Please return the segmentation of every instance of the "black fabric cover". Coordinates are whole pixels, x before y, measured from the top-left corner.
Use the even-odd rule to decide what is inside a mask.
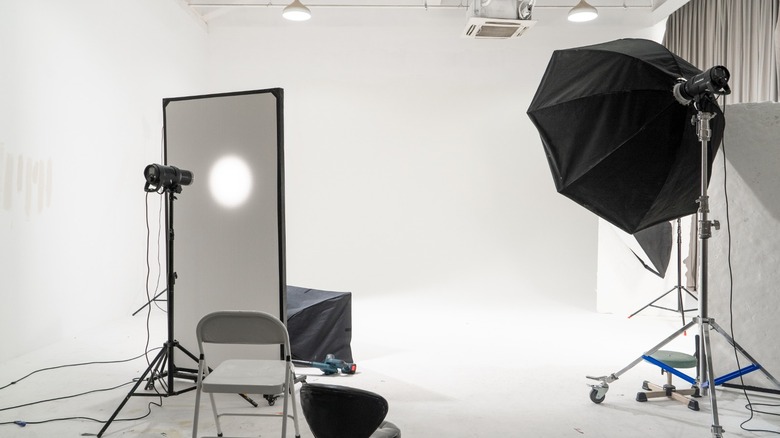
[[[672,91],[678,78],[689,79],[701,71],[656,42],[640,39],[622,39],[597,45],[554,51],[545,73],[527,112],[540,134],[557,190],[592,212],[630,234],[653,225],[696,212],[700,190],[701,146],[691,119],[697,112],[692,105],[684,106],[676,101]],[[721,110],[714,105],[715,118],[711,121],[712,137],[709,147],[709,168],[722,138],[725,123]]]
[[[287,327],[290,338],[293,359],[297,360],[323,362],[327,354],[333,354],[336,358],[349,362],[353,362],[351,347],[351,292],[336,292],[302,288],[287,285]]]
[[[664,278],[670,261],[673,243],[672,230],[672,225],[668,222],[664,222],[642,230],[634,234],[634,237],[653,266],[648,266],[639,255],[635,255],[643,265],[647,269],[662,278]]]
[[[311,383],[302,385],[300,392],[301,406],[306,420],[315,438],[369,438],[382,423],[388,411],[388,402],[381,396],[372,392],[343,386]]]

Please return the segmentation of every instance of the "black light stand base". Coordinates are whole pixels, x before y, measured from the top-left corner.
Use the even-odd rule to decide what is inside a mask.
[[[629,319],[641,312],[649,307],[675,312],[681,315],[682,325],[686,325],[685,316],[685,312],[692,312],[699,309],[684,309],[683,290],[694,299],[698,298],[682,285],[682,237],[681,218],[676,219],[677,225],[676,253],[677,265],[677,285],[630,315]],[[677,308],[674,309],[654,304],[676,290],[677,294]]]
[[[678,291],[677,295],[678,297],[678,303],[682,301],[683,291],[694,299],[698,299],[695,295],[682,286],[678,287],[676,286],[658,297],[627,317],[630,318],[638,314],[649,307],[651,307],[663,310],[679,313],[683,315],[688,312],[694,312],[699,310],[695,308],[691,309],[685,309],[680,306],[673,308],[658,305],[654,304],[659,301],[674,291]]]
[[[182,378],[195,382],[197,379],[197,370],[178,368],[173,364],[173,354],[174,348],[178,349],[197,362],[198,359],[191,353],[174,340],[165,343],[163,347],[139,378],[123,400],[96,436],[100,438],[116,418],[119,413],[130,399],[132,396],[153,397],[166,397],[179,395],[197,389],[194,385],[181,390],[176,391],[173,385],[173,378]],[[168,377],[168,382],[166,391],[162,393],[157,392],[143,393],[136,392],[141,384],[146,381],[145,390],[150,391],[154,390],[155,381],[164,377]],[[164,370],[167,362],[169,364],[168,371]]]
[[[135,396],[144,397],[166,397],[175,396],[195,390],[197,386],[190,386],[178,391],[174,389],[174,379],[182,379],[197,382],[198,369],[180,368],[173,363],[173,355],[174,349],[178,349],[192,359],[197,362],[198,358],[174,340],[165,343],[163,347],[134,385],[106,423],[96,436],[100,438],[111,424],[130,398]],[[145,391],[154,391],[155,381],[167,378],[166,391],[162,393],[156,392],[136,392],[141,384],[146,380]],[[258,407],[258,403],[245,394],[238,394],[254,407]],[[169,364],[168,371],[165,370],[166,363]]]

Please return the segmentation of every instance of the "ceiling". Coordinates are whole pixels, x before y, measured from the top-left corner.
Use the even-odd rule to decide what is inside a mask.
[[[656,24],[690,0],[588,0],[588,2],[599,10],[600,18],[612,14],[630,12],[617,19],[625,23],[625,17],[636,20],[638,24]],[[333,9],[368,10],[387,9],[454,10],[461,9],[466,10],[470,0],[300,0],[315,13],[321,9]],[[179,0],[202,20],[207,23],[216,18],[242,11],[265,9],[280,10],[293,0]],[[534,13],[542,14],[559,13],[562,17],[580,0],[535,0]]]

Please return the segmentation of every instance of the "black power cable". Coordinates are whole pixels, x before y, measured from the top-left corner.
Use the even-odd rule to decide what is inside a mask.
[[[129,362],[140,358],[147,354],[145,351],[143,354],[127,359],[108,361],[95,361],[54,366],[40,369],[34,371],[1,387],[0,390],[5,389],[41,372],[73,367],[101,364],[112,364]],[[21,408],[49,402],[64,400],[99,392],[106,392],[126,386],[135,382],[131,381],[111,387],[91,390],[80,393],[45,399],[13,406],[5,407],[0,408],[0,412],[8,411]],[[32,424],[40,424],[59,421],[78,420],[87,420],[101,423],[105,423],[108,420],[99,420],[94,418],[81,416],[73,416],[71,417],[65,417],[31,421],[18,420],[6,422],[0,422],[0,426],[5,425],[16,425],[22,427]],[[151,414],[151,405],[162,406],[162,398],[161,395],[158,403],[150,402],[148,406],[148,412],[144,415],[136,418],[118,419],[114,421],[132,421],[144,418]]]

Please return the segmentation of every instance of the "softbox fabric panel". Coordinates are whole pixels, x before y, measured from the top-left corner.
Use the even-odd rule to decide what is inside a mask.
[[[672,91],[679,78],[688,79],[702,72],[653,40],[623,39],[602,44],[554,51],[543,78],[527,112],[539,132],[557,191],[629,234],[672,219],[695,213],[701,184],[701,148],[696,129],[690,120],[698,113],[693,105],[683,106],[674,99]],[[712,138],[708,146],[708,167],[710,171],[725,128],[725,121],[721,110],[713,103]]]
[[[662,278],[664,278],[670,262],[673,244],[672,227],[671,223],[666,222],[661,223],[639,231],[634,234],[634,237],[642,249],[649,260],[650,264],[645,263],[643,257],[634,252],[637,257],[645,268]]]
[[[322,362],[327,354],[333,354],[336,358],[349,362],[353,362],[351,347],[351,292],[337,292],[303,288],[287,285],[287,326],[290,338],[293,359],[298,360]]]

